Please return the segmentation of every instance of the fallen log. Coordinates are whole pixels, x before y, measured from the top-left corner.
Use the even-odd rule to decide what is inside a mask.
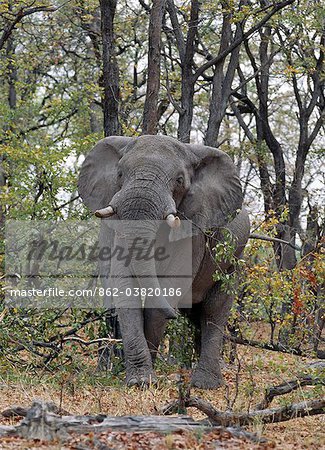
[[[0,436],[18,436],[24,438],[45,441],[57,440],[64,441],[71,439],[71,433],[84,434],[92,433],[96,434],[113,431],[143,432],[148,431],[162,433],[169,433],[187,430],[192,431],[205,432],[218,431],[220,434],[225,433],[235,438],[244,438],[256,442],[265,442],[265,439],[259,438],[253,434],[242,430],[237,430],[230,428],[212,426],[209,421],[195,421],[192,417],[184,415],[179,415],[175,417],[157,416],[124,416],[118,417],[101,414],[95,415],[66,415],[61,416],[55,413],[60,410],[55,404],[38,401],[34,401],[31,408],[26,411],[24,407],[16,410],[20,413],[26,413],[25,417],[19,425],[15,426],[0,426]]]
[[[109,429],[114,430],[135,431],[153,431],[168,432],[177,431],[185,429],[198,429],[202,428],[202,424],[195,422],[190,416],[177,416],[171,420],[165,417],[149,416],[125,416],[121,417],[107,416],[102,414],[94,415],[81,415],[59,416],[53,410],[53,405],[45,402],[35,401],[32,406],[28,411],[24,420],[16,427],[16,431],[19,436],[31,439],[38,439],[48,441],[58,438],[67,438],[69,432],[75,432],[82,434],[92,432],[99,433]]]
[[[247,413],[223,412],[214,408],[212,404],[198,397],[190,397],[185,400],[185,407],[195,407],[206,415],[210,420],[213,425],[218,425],[227,427],[232,426],[246,426],[257,422],[266,424],[271,423],[286,421],[296,418],[321,414],[325,414],[325,400],[321,399],[291,404],[287,406],[277,408],[257,410]],[[166,415],[174,413],[178,407],[178,401],[175,401],[162,408],[161,413]]]

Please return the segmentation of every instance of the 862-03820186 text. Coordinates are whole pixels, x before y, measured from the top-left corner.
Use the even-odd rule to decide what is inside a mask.
[[[134,287],[132,288],[127,288],[123,291],[117,288],[98,288],[97,294],[100,296],[116,297],[123,296],[129,297],[133,296],[138,297],[152,297],[157,296],[172,297],[176,296],[179,297],[183,294],[181,288],[172,288],[174,287],[166,288],[144,288]]]

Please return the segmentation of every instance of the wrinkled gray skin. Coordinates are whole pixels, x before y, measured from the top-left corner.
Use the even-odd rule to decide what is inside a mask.
[[[229,157],[220,150],[200,145],[184,144],[165,136],[142,136],[137,138],[109,137],[100,141],[88,155],[82,167],[79,182],[79,192],[84,202],[93,212],[111,205],[116,213],[112,218],[102,219],[101,240],[111,247],[120,244],[122,237],[106,226],[111,219],[164,220],[169,213],[177,214],[181,218],[186,217],[194,223],[195,233],[191,238],[193,247],[192,264],[193,277],[191,283],[193,307],[183,310],[201,330],[200,358],[192,377],[192,383],[195,387],[210,389],[218,388],[223,382],[219,363],[223,332],[232,303],[232,297],[221,291],[218,283],[213,281],[212,276],[216,269],[211,253],[213,244],[204,232],[225,227],[233,232],[238,244],[236,255],[241,255],[249,235],[249,222],[247,214],[242,208],[242,191],[234,165]],[[116,304],[123,340],[126,363],[126,380],[128,385],[143,385],[155,381],[153,363],[168,320],[174,316],[174,311],[163,297],[152,299],[157,308],[141,308],[138,298],[133,298],[133,308],[129,308],[117,299]],[[167,247],[167,252],[172,255],[173,267],[180,267],[184,261],[181,240],[169,242],[170,227],[160,229],[160,239]],[[114,273],[120,273],[121,277],[115,281],[119,289],[135,286],[146,287],[145,282],[134,275],[134,261],[129,270],[122,267],[114,267]],[[150,274],[156,286],[163,286],[163,280],[155,278],[157,268],[150,262],[137,263],[137,273]],[[101,274],[109,274],[111,269],[110,262],[101,265]],[[177,307],[178,298],[168,299],[173,307]],[[232,270],[224,263],[223,270]],[[131,242],[134,236],[125,237]],[[153,237],[157,230],[151,230]]]

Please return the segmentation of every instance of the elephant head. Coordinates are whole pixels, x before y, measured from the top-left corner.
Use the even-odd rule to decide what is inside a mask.
[[[183,144],[170,137],[149,135],[135,138],[119,137],[109,137],[100,141],[87,156],[82,166],[79,181],[79,193],[85,204],[99,217],[126,220],[139,220],[148,222],[160,220],[166,220],[169,226],[174,227],[182,226],[180,219],[185,218],[191,220],[195,228],[202,231],[224,226],[242,205],[242,193],[239,179],[234,166],[229,156],[217,149],[201,145]],[[148,275],[154,287],[159,285],[155,272],[154,264],[150,261],[137,262],[137,275],[143,273]],[[161,307],[166,317],[174,317],[174,312],[165,298],[157,298],[154,307]],[[144,287],[146,282],[144,277],[139,283]],[[118,244],[120,238],[115,235],[115,244]],[[141,236],[141,229],[136,230]],[[132,242],[132,235],[128,237]]]

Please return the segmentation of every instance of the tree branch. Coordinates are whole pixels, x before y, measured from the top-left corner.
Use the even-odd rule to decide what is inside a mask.
[[[255,235],[254,233],[249,235],[249,239],[256,239],[273,242],[281,243],[287,245],[296,250],[300,251],[302,250],[301,247],[299,247],[295,245],[288,241],[282,240],[284,239],[275,238],[267,236],[256,234]]]
[[[169,14],[172,25],[175,38],[181,61],[183,64],[185,57],[185,44],[184,37],[182,33],[180,25],[177,17],[177,13],[175,5],[173,0],[167,0],[166,7],[167,5],[167,10]]]
[[[307,352],[305,352],[298,348],[290,348],[280,344],[271,344],[266,342],[262,342],[248,339],[243,337],[232,335],[225,335],[225,338],[240,345],[246,345],[262,349],[279,352],[289,354],[300,356],[308,356]],[[325,351],[321,350],[317,350],[316,357],[320,359],[325,359]]]
[[[88,346],[99,343],[105,342],[113,344],[121,343],[122,341],[121,339],[105,338],[100,338],[94,339],[90,341],[87,341],[83,339],[76,336],[70,336],[62,339],[62,342],[73,341],[80,343],[82,345]]]
[[[324,385],[325,382],[319,378],[312,375],[307,375],[305,376],[299,376],[296,380],[292,380],[288,381],[276,386],[273,386],[267,389],[263,401],[258,405],[256,407],[257,410],[262,410],[267,408],[275,397],[284,395],[304,386]]]
[[[77,195],[66,202],[54,208],[54,211],[57,211],[72,203],[81,197],[78,195]]]
[[[325,120],[325,108],[324,108],[320,116],[317,120],[315,125],[309,137],[308,136],[307,146],[310,147],[317,136],[321,128],[324,124]]]
[[[208,416],[213,425],[230,426],[246,426],[258,422],[265,423],[273,423],[286,421],[300,417],[310,416],[314,415],[325,414],[325,399],[320,399],[312,400],[298,403],[294,403],[283,407],[269,409],[257,410],[247,413],[243,413],[223,412],[214,408],[210,403],[198,397],[190,397],[185,402],[185,407],[194,407],[196,408]],[[165,414],[173,414],[178,404],[178,400],[165,406],[162,411]]]
[[[50,7],[43,5],[45,6],[40,6],[32,8],[26,9],[21,9],[17,12],[16,16],[13,21],[9,23],[5,26],[1,36],[0,39],[0,50],[2,49],[6,42],[8,40],[17,24],[22,21],[24,17],[31,15],[38,12],[53,12],[59,9],[59,7]]]
[[[255,25],[251,29],[244,33],[241,37],[236,40],[225,50],[221,53],[216,56],[197,69],[194,75],[194,79],[196,80],[208,69],[212,66],[217,64],[221,62],[235,49],[239,46],[264,25],[265,25],[272,16],[285,7],[293,3],[296,0],[287,0],[276,4],[269,13],[265,15],[263,19],[262,19]]]

